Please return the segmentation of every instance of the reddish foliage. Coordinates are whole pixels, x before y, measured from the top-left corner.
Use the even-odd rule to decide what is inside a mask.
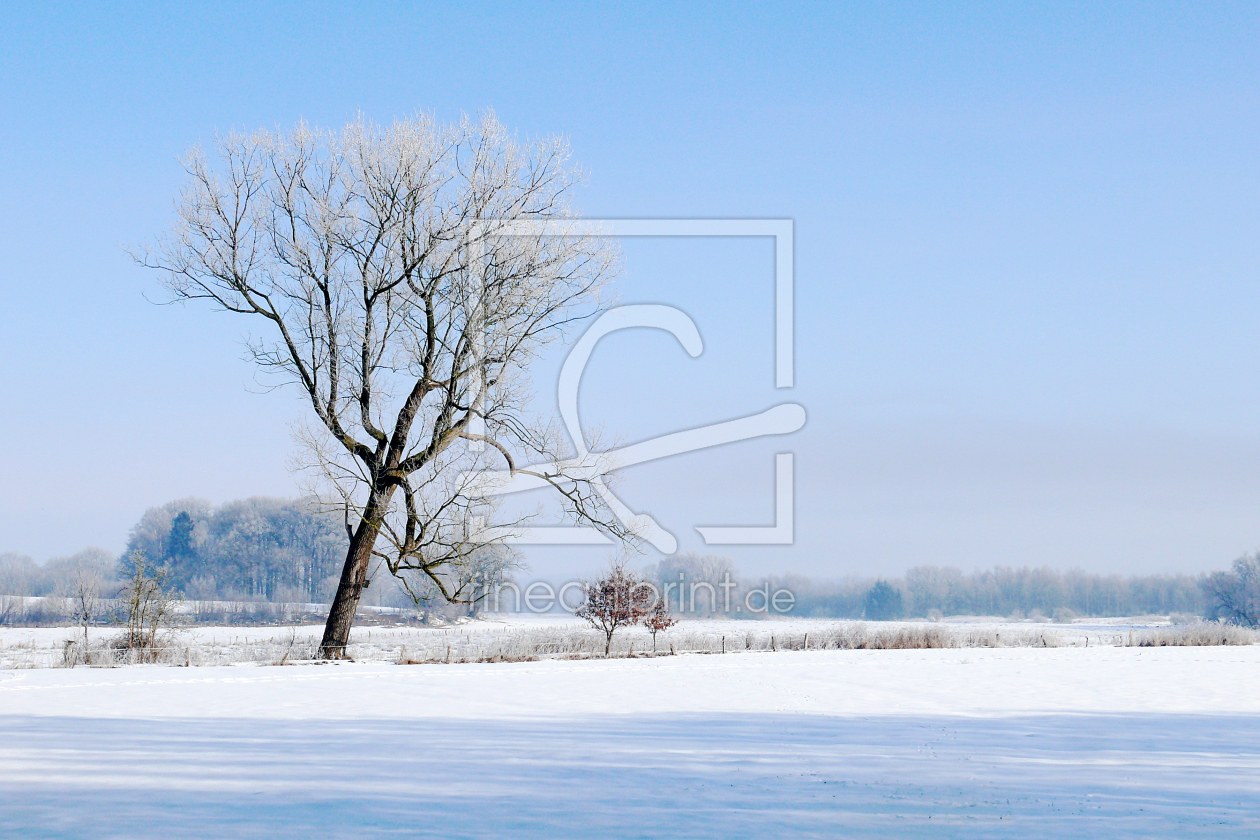
[[[670,613],[668,606],[663,598],[657,598],[654,604],[643,619],[643,624],[651,633],[653,641],[653,647],[655,651],[656,637],[657,633],[668,629],[677,623],[677,618]]]
[[[657,600],[654,587],[620,564],[613,566],[607,574],[591,582],[584,583],[585,601],[574,613],[605,634],[606,640],[605,657],[609,655],[613,635],[618,628],[636,624],[643,620]]]

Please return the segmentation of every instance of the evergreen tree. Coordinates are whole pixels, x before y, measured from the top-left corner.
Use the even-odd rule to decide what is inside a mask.
[[[182,589],[196,572],[198,567],[194,537],[195,524],[189,511],[180,511],[173,519],[170,532],[166,542],[166,551],[163,564],[167,570],[171,585]]]
[[[871,620],[885,621],[900,618],[903,614],[903,603],[901,591],[887,582],[881,579],[877,581],[866,594],[864,601],[864,616]]]

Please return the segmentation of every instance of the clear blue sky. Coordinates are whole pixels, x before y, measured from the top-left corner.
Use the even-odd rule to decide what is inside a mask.
[[[583,410],[625,441],[756,411],[789,397],[808,407],[809,426],[790,440],[747,443],[638,468],[624,477],[625,500],[667,522],[688,549],[701,549],[693,525],[769,523],[773,452],[797,453],[797,545],[729,552],[745,570],[896,574],[915,563],[1049,565],[1127,572],[1212,569],[1260,543],[1260,15],[1255,4],[1015,4],[619,5],[255,4],[71,5],[9,4],[0,48],[0,547],[43,558],[95,544],[119,551],[144,508],[182,496],[293,495],[288,422],[302,411],[293,394],[253,394],[239,319],[194,308],[158,307],[157,278],[130,264],[122,248],[146,244],[169,224],[182,151],[224,129],[287,126],[301,118],[335,127],[359,111],[382,122],[423,109],[447,120],[488,107],[524,135],[564,133],[590,176],[579,202],[590,215],[620,217],[790,217],[797,223],[797,389],[772,388],[769,246],[762,242],[636,243],[628,247],[622,300],[676,303],[696,317],[708,346],[694,361],[660,335],[617,336],[595,357]],[[533,554],[540,571],[595,563],[589,550]]]

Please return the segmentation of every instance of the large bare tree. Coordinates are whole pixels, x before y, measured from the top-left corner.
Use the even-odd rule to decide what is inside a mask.
[[[204,299],[220,309],[249,316],[265,328],[247,345],[257,363],[304,390],[314,415],[301,434],[312,467],[345,513],[350,544],[320,649],[325,657],[341,657],[374,559],[399,576],[422,575],[452,602],[471,597],[456,570],[482,545],[493,506],[470,477],[480,467],[558,461],[556,437],[527,416],[523,372],[541,345],[599,307],[599,292],[620,263],[614,244],[581,228],[569,201],[576,176],[563,140],[519,142],[491,115],[444,126],[423,115],[382,128],[359,119],[335,133],[299,125],[288,133],[231,134],[217,139],[213,156],[196,149],[185,161],[189,179],[178,203],[178,224],[143,263],[161,270],[175,300]],[[568,512],[617,536],[627,537],[584,482],[548,474]]]

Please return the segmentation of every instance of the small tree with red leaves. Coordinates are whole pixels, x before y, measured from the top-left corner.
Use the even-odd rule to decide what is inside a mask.
[[[586,620],[606,636],[605,658],[610,655],[611,639],[618,628],[640,623],[648,613],[656,599],[653,587],[619,563],[613,565],[607,574],[593,581],[583,583],[585,599],[581,606],[575,611],[575,615]]]
[[[644,618],[643,623],[651,633],[654,652],[656,648],[656,637],[658,632],[664,631],[677,624],[677,620],[670,612],[665,599],[658,597]]]

